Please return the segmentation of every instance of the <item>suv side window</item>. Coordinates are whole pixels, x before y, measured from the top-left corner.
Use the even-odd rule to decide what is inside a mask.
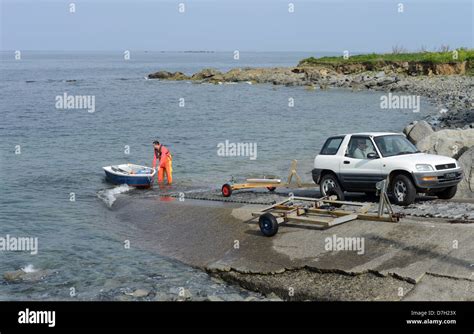
[[[343,140],[343,137],[331,137],[333,138],[328,138],[323,147],[320,153],[322,155],[335,155],[337,152]]]
[[[353,136],[350,140],[348,146],[347,153],[346,151],[346,156],[357,159],[367,159],[367,154],[372,153],[376,153],[375,147],[369,137],[361,137]]]

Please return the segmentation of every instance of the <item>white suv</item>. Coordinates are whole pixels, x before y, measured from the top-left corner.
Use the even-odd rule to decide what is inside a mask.
[[[448,157],[422,153],[402,134],[396,133],[377,133],[373,132],[339,135],[328,138],[314,161],[314,167],[312,174],[314,182],[320,185],[322,195],[335,194],[342,200],[344,196],[344,191],[353,192],[364,192],[368,194],[375,194],[375,184],[389,176],[389,191],[393,196],[395,205],[408,205],[414,202],[417,193],[427,193],[443,199],[453,198],[457,190],[457,184],[463,179],[463,173],[456,160]]]

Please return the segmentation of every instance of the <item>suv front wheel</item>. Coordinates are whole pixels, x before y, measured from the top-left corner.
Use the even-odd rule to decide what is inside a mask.
[[[457,185],[443,189],[442,191],[435,193],[436,196],[441,199],[450,199],[455,196],[455,195],[457,191]]]
[[[410,178],[405,175],[401,174],[396,176],[395,176],[391,183],[390,187],[390,191],[393,196],[394,200],[394,204],[405,206],[412,204],[414,201],[417,193],[414,185]]]

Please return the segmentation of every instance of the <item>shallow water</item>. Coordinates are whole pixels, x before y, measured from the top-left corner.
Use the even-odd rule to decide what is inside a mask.
[[[400,131],[406,123],[432,112],[434,108],[423,100],[421,112],[380,109],[380,92],[365,91],[357,92],[336,89],[309,91],[302,87],[240,84],[230,85],[195,84],[187,82],[164,82],[143,79],[147,74],[161,69],[182,71],[189,74],[206,67],[214,67],[224,71],[237,66],[291,66],[310,54],[272,53],[243,53],[239,62],[234,61],[231,53],[133,53],[131,61],[124,61],[121,53],[46,53],[24,52],[22,61],[15,61],[12,54],[3,52],[0,68],[0,138],[0,237],[5,235],[38,237],[39,252],[36,256],[23,252],[0,251],[0,274],[29,265],[54,272],[41,282],[10,284],[0,280],[0,299],[70,299],[70,287],[75,287],[78,299],[113,299],[123,294],[122,290],[152,286],[165,293],[181,286],[190,287],[195,293],[225,295],[242,292],[238,289],[213,282],[206,274],[162,257],[152,251],[138,247],[124,248],[123,223],[113,218],[114,201],[119,196],[129,201],[139,201],[141,196],[156,195],[163,191],[184,191],[195,188],[206,189],[219,187],[232,176],[237,177],[271,175],[285,176],[291,160],[299,159],[299,174],[309,182],[312,162],[327,136],[339,133],[369,131]],[[172,151],[175,183],[172,188],[141,191],[115,187],[104,183],[103,166],[128,162],[151,165],[153,152],[150,142],[157,137]],[[85,110],[59,110],[55,108],[55,97],[66,92],[71,95],[95,95],[96,111],[90,114]],[[251,160],[248,156],[224,157],[217,155],[217,145],[227,140],[232,143],[251,143],[257,145],[257,159]],[[294,98],[294,107],[288,107],[289,98]],[[131,236],[139,235],[140,231],[129,230]],[[185,106],[179,107],[180,98],[184,98]]]

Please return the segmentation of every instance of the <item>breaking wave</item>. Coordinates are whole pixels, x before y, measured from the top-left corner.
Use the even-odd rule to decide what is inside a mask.
[[[97,193],[98,198],[99,198],[104,201],[105,204],[110,208],[111,208],[113,204],[116,200],[117,198],[116,196],[122,193],[128,192],[129,191],[133,188],[125,184],[109,189],[102,190]]]
[[[27,265],[23,268],[21,268],[22,271],[26,273],[31,273],[36,272],[39,270],[35,268],[34,267],[32,264],[29,264]]]

